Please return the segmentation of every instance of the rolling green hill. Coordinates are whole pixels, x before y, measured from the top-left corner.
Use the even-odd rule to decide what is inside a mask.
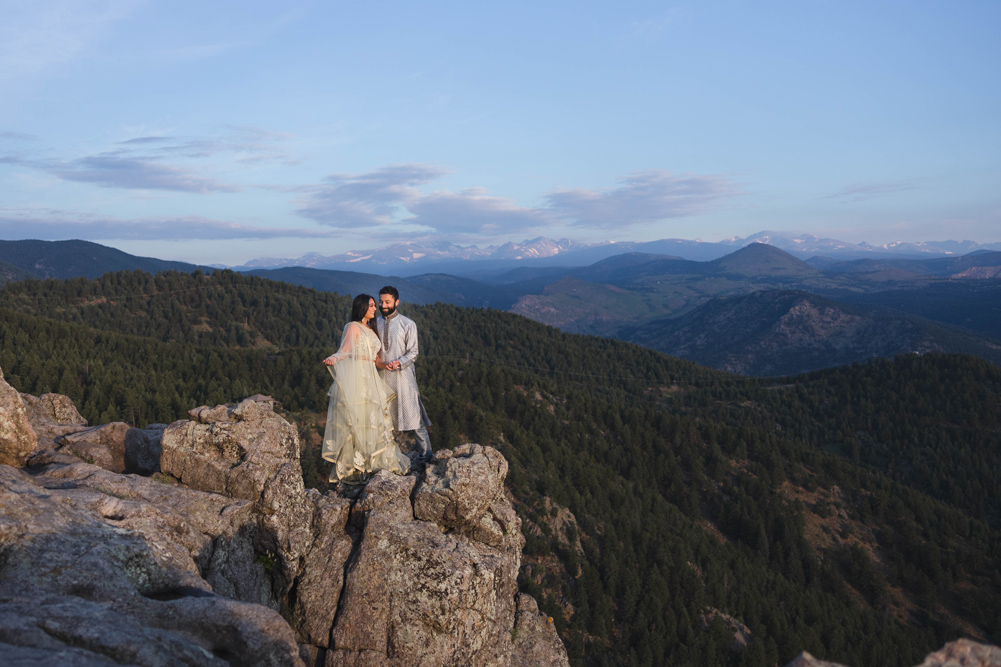
[[[1001,252],[983,250],[956,257],[940,257],[928,259],[898,258],[865,259],[843,262],[827,263],[825,270],[835,272],[861,274],[888,271],[906,272],[913,275],[932,275],[942,277],[951,277],[976,268],[1001,266]]]
[[[53,241],[29,240],[8,241],[3,239],[0,243],[0,261],[16,266],[39,278],[65,278],[82,277],[95,278],[112,271],[141,270],[153,273],[168,270],[192,271],[198,267],[192,264],[135,256],[103,245],[81,240]]]
[[[784,290],[762,290],[745,295],[717,298],[679,317],[651,322],[619,331],[618,335],[626,340],[718,369],[758,376],[789,375],[878,357],[889,358],[899,354],[947,351],[973,354],[994,363],[1001,363],[1001,343],[900,312],[863,304],[849,305],[802,291]]]
[[[801,279],[818,277],[821,273],[805,262],[778,248],[764,243],[752,243],[743,248],[723,257],[706,263],[708,274],[733,274],[750,277],[767,277],[785,279]]]
[[[648,315],[648,310],[652,308],[655,315],[670,312],[659,303],[650,303],[644,294],[632,292],[612,285],[595,283],[568,276],[546,286],[541,295],[525,295],[511,308],[513,312],[568,332],[604,335],[614,335],[625,323],[634,322],[639,314]]]
[[[4,261],[0,261],[0,285],[9,281],[13,281],[34,278],[38,278],[39,276],[27,270]]]
[[[916,287],[874,292],[839,294],[837,298],[847,304],[876,305],[950,325],[997,339],[1001,338],[1001,280],[948,280]]]
[[[721,373],[619,341],[567,334],[511,314],[441,305],[407,307],[421,329],[422,352],[417,368],[437,448],[471,440],[499,447],[511,464],[508,482],[528,539],[520,582],[553,618],[575,665],[783,665],[801,650],[846,664],[912,665],[945,641],[964,635],[1001,643],[1001,513],[1001,369],[971,356],[928,354],[829,370],[772,383]],[[349,307],[348,298],[224,271],[215,273],[113,274],[94,280],[28,281],[6,285],[0,293],[0,366],[15,388],[34,393],[56,391],[70,395],[92,423],[120,419],[141,423],[178,419],[193,405],[231,401],[259,391],[275,396],[301,425],[306,483],[322,488],[326,473],[315,446],[328,378],[318,362],[335,344]],[[749,629],[749,644],[735,649],[731,617]]]

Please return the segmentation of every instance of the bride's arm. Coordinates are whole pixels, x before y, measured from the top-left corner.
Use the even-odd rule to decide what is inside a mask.
[[[328,366],[332,366],[338,362],[352,355],[355,340],[360,333],[360,325],[354,322],[349,322],[345,327],[343,332],[341,345],[337,352],[324,359],[322,363]]]

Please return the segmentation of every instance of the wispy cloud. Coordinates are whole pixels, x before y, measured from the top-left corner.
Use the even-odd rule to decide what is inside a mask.
[[[64,167],[52,169],[53,173],[66,180],[93,183],[100,186],[113,188],[166,190],[201,194],[213,192],[239,192],[238,187],[200,176],[191,169],[166,165],[145,161],[102,156],[93,156],[74,161]]]
[[[508,198],[488,196],[483,188],[472,188],[455,193],[441,190],[418,198],[407,208],[414,216],[405,219],[406,223],[424,226],[439,234],[456,234],[465,237],[486,237],[528,231],[555,222],[554,216],[545,209],[520,207]]]
[[[329,238],[337,236],[332,230],[319,230],[258,227],[194,216],[148,218],[129,220],[73,214],[57,210],[25,210],[0,208],[0,237],[11,239],[25,239],[58,240],[78,238],[92,240],[162,240],[166,241],[307,238]]]
[[[318,188],[296,212],[325,225],[346,228],[387,225],[399,221],[408,208],[424,196],[417,187],[442,176],[447,172],[439,167],[423,164],[403,164],[390,166],[365,174],[334,174],[325,179],[326,183]]]
[[[212,58],[242,49],[254,48],[266,43],[281,32],[287,25],[307,19],[315,13],[311,7],[298,7],[287,9],[276,5],[274,9],[281,12],[269,16],[253,27],[239,21],[222,33],[230,33],[225,37],[219,33],[215,34],[215,41],[203,43],[184,43],[190,36],[183,34],[175,35],[178,45],[158,50],[152,54],[156,62],[168,65],[193,62]]]
[[[43,153],[30,151],[0,156],[0,164],[9,164],[41,170],[67,181],[81,182],[109,188],[162,190],[200,194],[242,191],[240,187],[206,175],[196,161],[227,154],[230,160],[242,164],[272,162],[291,164],[297,162],[282,145],[291,135],[259,128],[230,126],[216,137],[139,136],[117,142],[107,151],[87,156],[65,159],[33,157]]]
[[[0,157],[0,164],[10,164],[38,169],[59,177],[64,180],[94,184],[103,187],[129,189],[164,190],[201,194],[215,192],[239,192],[239,187],[201,176],[192,168],[166,165],[144,160],[122,158],[109,155],[97,155],[64,162],[34,159],[8,155]]]
[[[136,0],[39,0],[30,2],[11,1],[2,3],[3,19],[0,23],[0,80],[9,80],[26,76],[35,76],[49,69],[71,61],[104,36],[113,24],[128,16],[140,3]]]
[[[179,157],[193,159],[200,159],[228,153],[240,155],[239,161],[278,161],[287,162],[292,158],[281,144],[292,138],[291,134],[254,127],[227,126],[224,132],[217,136],[203,137],[141,136],[115,143],[116,148],[104,154],[108,155],[138,157],[145,159],[163,159],[167,157]]]
[[[116,142],[119,145],[129,146],[144,145],[163,143],[172,141],[169,137],[155,136],[144,136],[142,137],[138,137],[127,140]]]
[[[823,199],[838,199],[852,202],[879,196],[916,189],[915,185],[903,182],[877,182],[852,185],[830,195],[826,195]]]
[[[657,41],[684,22],[691,19],[692,14],[691,9],[676,7],[649,18],[631,22],[627,30],[624,34],[624,41],[635,41],[636,39]]]
[[[702,214],[718,206],[724,201],[740,193],[739,189],[730,178],[720,175],[675,175],[668,171],[658,170],[646,170],[633,173],[622,179],[623,186],[611,190],[563,189],[549,193],[546,198],[551,210],[574,226],[610,229],[654,223],[667,219]]]
[[[8,131],[0,131],[0,139],[12,141],[35,141],[39,138],[34,135],[23,133]]]
[[[335,174],[326,179],[328,183],[315,190],[297,212],[322,224],[347,229],[366,229],[381,228],[383,233],[426,234],[444,234],[465,238],[478,238],[536,228],[554,219],[547,210],[520,207],[508,198],[489,196],[483,188],[466,189],[457,193],[443,190],[425,193],[418,188],[446,174],[445,170],[437,166],[424,164],[404,164],[391,166],[364,174]],[[423,232],[414,230],[423,226]]]
[[[456,192],[440,190],[425,194],[419,188],[446,173],[438,167],[420,164],[405,164],[358,175],[339,174],[327,178],[328,183],[315,189],[296,212],[322,224],[347,229],[380,228],[383,234],[390,228],[401,233],[442,234],[465,240],[484,239],[514,233],[523,233],[563,224],[612,230],[658,222],[666,219],[700,214],[712,209],[728,198],[739,194],[739,189],[729,178],[717,175],[674,175],[667,171],[652,170],[637,172],[624,178],[622,186],[611,190],[567,189],[554,191],[545,196],[546,207],[523,207],[508,198],[489,195],[483,188],[471,188]]]

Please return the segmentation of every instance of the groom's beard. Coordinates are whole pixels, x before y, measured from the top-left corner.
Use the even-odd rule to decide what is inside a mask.
[[[382,307],[384,308],[380,308],[381,312],[384,317],[387,317],[395,312],[396,312],[396,307],[390,308],[386,308]]]

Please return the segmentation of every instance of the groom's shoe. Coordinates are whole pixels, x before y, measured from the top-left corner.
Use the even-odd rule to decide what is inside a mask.
[[[416,451],[411,451],[408,455],[411,460],[411,465],[412,469],[423,469],[423,465],[432,461],[433,459],[433,455],[423,455]]]

